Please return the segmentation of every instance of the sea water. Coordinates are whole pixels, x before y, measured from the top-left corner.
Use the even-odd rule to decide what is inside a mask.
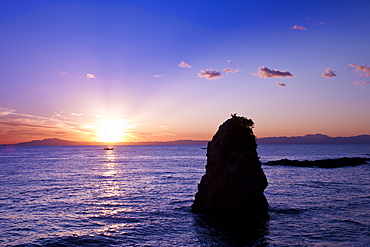
[[[206,154],[205,146],[116,146],[114,150],[104,150],[98,146],[58,146],[0,147],[0,246],[7,246],[370,246],[370,164],[330,169],[275,166],[262,166],[270,184],[264,192],[270,205],[269,211],[270,219],[257,225],[241,228],[230,227],[203,216],[192,213],[190,209],[199,181],[205,172]],[[370,157],[370,145],[259,145],[258,152],[262,162],[285,158],[298,160],[349,157]]]

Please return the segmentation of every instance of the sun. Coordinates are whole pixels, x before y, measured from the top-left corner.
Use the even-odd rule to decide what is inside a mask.
[[[110,143],[115,142],[119,142],[123,141],[124,135],[125,137],[126,124],[124,120],[120,119],[103,119],[97,124],[96,129],[97,140],[100,142],[108,142]]]

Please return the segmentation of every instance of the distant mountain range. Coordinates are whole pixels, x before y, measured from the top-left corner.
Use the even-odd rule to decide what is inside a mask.
[[[370,144],[370,135],[362,135],[347,137],[330,137],[326,135],[320,134],[311,134],[303,136],[283,137],[275,137],[257,138],[257,144]],[[52,138],[50,139],[39,140],[35,140],[28,142],[24,142],[16,144],[5,144],[0,146],[60,146],[83,145],[104,145],[106,146],[110,144],[98,142],[79,142],[64,140],[56,138]],[[176,140],[178,141],[156,142],[127,142],[112,144],[115,145],[207,145],[209,141],[203,140]]]
[[[56,138],[49,138],[51,139],[35,140],[28,142],[23,142],[15,144],[6,144],[0,145],[1,146],[56,146],[89,145],[102,145],[106,146],[113,145],[207,145],[208,141],[185,140],[170,141],[164,142],[126,142],[110,144],[99,142],[80,142],[64,140]]]

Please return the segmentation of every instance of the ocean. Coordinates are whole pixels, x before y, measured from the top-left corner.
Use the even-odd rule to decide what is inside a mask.
[[[223,224],[205,216],[192,213],[190,209],[201,178],[205,173],[206,151],[203,146],[116,146],[114,150],[104,150],[99,146],[0,146],[0,246],[7,246],[275,246],[370,246],[370,165],[326,169],[300,167],[266,166],[264,162],[285,158],[303,160],[348,157],[370,157],[370,145],[259,145],[258,153],[269,184],[265,192],[269,205],[270,220],[251,225],[247,221],[244,227],[235,227]]]

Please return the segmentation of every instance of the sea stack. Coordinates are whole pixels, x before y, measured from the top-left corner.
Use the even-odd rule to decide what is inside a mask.
[[[191,207],[193,212],[223,217],[230,219],[249,218],[262,218],[267,216],[268,203],[263,193],[268,184],[266,177],[261,167],[261,163],[257,153],[257,144],[252,129],[254,124],[252,120],[238,116],[235,114],[221,125],[216,133],[208,144],[207,151],[207,158],[206,173],[202,178],[198,187],[194,202]]]

